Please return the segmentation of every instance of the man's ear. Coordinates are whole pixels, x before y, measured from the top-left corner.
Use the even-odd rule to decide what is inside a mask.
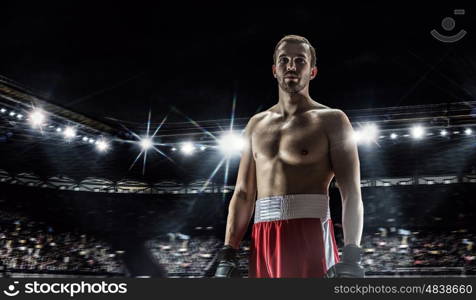
[[[311,78],[310,78],[311,80],[315,78],[317,75],[318,71],[317,67],[313,66],[315,67],[312,67],[311,72]]]
[[[276,77],[276,67],[273,63],[272,68],[272,72],[275,79]]]

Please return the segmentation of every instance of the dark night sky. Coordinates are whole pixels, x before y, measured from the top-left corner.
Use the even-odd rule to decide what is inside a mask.
[[[0,29],[2,59],[0,63],[0,74],[42,93],[51,101],[78,112],[100,119],[110,117],[133,122],[146,122],[148,109],[152,109],[153,121],[159,121],[172,105],[197,120],[227,118],[230,114],[233,95],[237,94],[237,117],[250,117],[260,107],[264,109],[276,103],[277,87],[271,73],[272,53],[276,42],[286,33],[305,35],[317,48],[319,75],[311,85],[311,96],[316,100],[332,107],[352,109],[472,100],[476,94],[476,72],[474,10],[466,5],[456,7],[454,3],[437,7],[430,5],[417,7],[413,4],[392,4],[319,7],[291,5],[258,8],[239,4],[159,6],[104,4],[74,4],[29,6],[23,3],[3,10]],[[447,44],[435,40],[429,33],[432,28],[445,33],[441,26],[441,20],[452,15],[454,8],[466,8],[466,16],[455,16],[456,26],[451,35],[464,28],[469,33],[459,42]],[[184,120],[177,115],[171,119]]]

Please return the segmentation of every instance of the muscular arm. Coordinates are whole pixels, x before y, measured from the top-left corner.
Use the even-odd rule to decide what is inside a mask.
[[[352,139],[353,130],[350,122],[346,115],[340,110],[335,110],[330,118],[329,122],[328,133],[330,145],[330,153],[332,166],[340,192],[342,200],[342,221],[345,245],[352,244],[360,245],[363,226],[363,206],[360,185],[360,166],[356,142]]]
[[[229,205],[225,239],[225,245],[229,245],[236,249],[239,248],[239,245],[248,227],[254,208],[257,188],[256,187],[256,173],[255,164],[252,152],[251,137],[251,131],[252,121],[251,119],[245,130],[244,136],[246,143],[245,149],[243,150],[239,167],[236,185],[232,198]]]

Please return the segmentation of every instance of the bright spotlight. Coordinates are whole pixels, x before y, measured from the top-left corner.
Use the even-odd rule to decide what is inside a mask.
[[[93,144],[95,141],[94,139],[90,138],[89,137],[89,141],[88,139],[89,143]]]
[[[100,140],[96,142],[96,149],[97,147],[98,151],[103,152],[107,150],[108,150],[109,146],[110,145],[106,142],[108,141],[102,140]]]
[[[7,109],[4,108],[0,109],[1,114],[2,113],[5,113],[7,111],[5,110]]]
[[[140,141],[140,146],[141,146],[143,150],[147,150],[153,146],[152,140],[149,138],[142,138]]]
[[[418,125],[413,127],[412,126],[411,133],[412,137],[416,139],[421,139],[423,136],[425,132],[424,128],[422,126]]]
[[[363,129],[364,137],[364,141],[367,143],[373,142],[377,139],[378,133],[378,129],[376,125],[374,124],[366,124]]]
[[[88,137],[85,136],[81,139],[85,142],[89,141],[88,140]]]
[[[220,141],[219,142],[219,147],[223,153],[227,155],[238,154],[242,151],[245,146],[245,142],[243,138],[240,136],[236,134],[232,133],[228,133],[221,137]]]
[[[378,129],[376,125],[372,123],[373,124],[367,124],[360,129],[353,132],[353,138],[356,143],[363,143],[368,144],[372,142],[375,142],[378,136]]]
[[[202,151],[206,150],[206,146],[202,145],[201,147],[200,145],[200,150]]]
[[[440,133],[441,136],[445,136],[449,133],[445,130],[441,130]]]
[[[177,151],[177,148],[173,147],[170,149],[173,151]]]
[[[21,114],[17,114],[17,118],[20,119],[24,118],[23,117],[23,115]]]
[[[470,128],[468,128],[465,130],[465,134],[467,135],[471,135],[472,131]]]
[[[64,137],[67,139],[71,139],[75,137],[76,135],[76,130],[72,127],[66,127],[63,133]]]
[[[398,136],[396,133],[392,133],[390,136],[391,139],[395,139],[399,137]]]
[[[9,116],[13,117],[14,115],[15,117],[15,112],[11,111],[9,114]]]
[[[43,111],[39,109],[36,109],[30,113],[29,118],[29,119],[31,123],[34,127],[38,127],[43,125],[45,123],[46,117]]]
[[[183,143],[180,150],[185,154],[188,155],[192,155],[195,150],[195,148],[193,144],[189,142],[184,142],[186,143]]]
[[[352,135],[353,140],[357,143],[359,143],[362,139],[363,134],[362,133],[360,130],[354,130],[353,134]]]

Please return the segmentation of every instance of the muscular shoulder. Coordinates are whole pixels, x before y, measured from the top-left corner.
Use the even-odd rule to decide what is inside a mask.
[[[329,124],[331,126],[336,125],[341,122],[348,120],[347,116],[346,115],[342,110],[328,107],[323,105],[322,105],[317,106],[306,113],[310,114],[313,118],[317,118],[325,124]]]
[[[267,111],[263,111],[252,116],[249,120],[246,126],[246,133],[249,135],[253,132],[259,122],[268,116],[271,112]]]
[[[270,109],[258,113],[252,116],[248,122],[248,123],[247,127],[251,129],[256,126],[259,122],[273,115],[274,113],[271,108]]]
[[[328,136],[332,140],[342,140],[346,136],[350,134],[352,130],[352,126],[350,121],[346,114],[342,110],[338,109],[330,109],[325,111],[323,115],[324,125],[325,130]]]
[[[319,113],[320,113],[320,117],[324,120],[326,124],[330,124],[328,125],[333,126],[348,122],[349,122],[349,120],[346,114],[341,110],[339,109],[330,108],[326,109],[322,109]]]
[[[271,114],[272,114],[272,111],[270,110],[265,110],[267,111],[260,112],[256,114],[251,117],[249,123],[255,123],[260,121],[265,118]]]

